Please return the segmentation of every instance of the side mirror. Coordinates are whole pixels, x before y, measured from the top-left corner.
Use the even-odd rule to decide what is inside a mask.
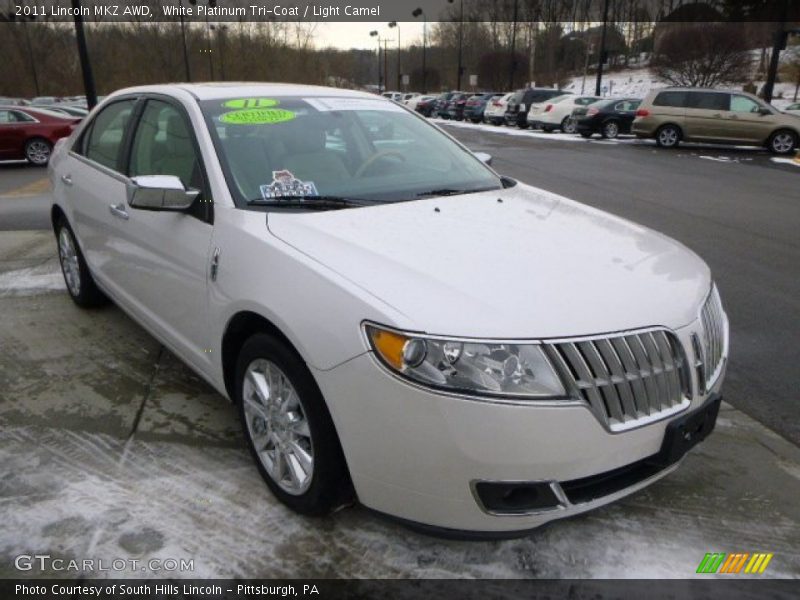
[[[771,110],[765,107],[760,107],[758,111],[759,114],[763,116],[769,115],[773,114]]]
[[[487,165],[491,166],[493,159],[492,155],[484,152],[474,152],[473,154],[482,162]]]
[[[186,190],[179,177],[171,175],[146,175],[134,177],[127,185],[127,195],[129,207],[145,210],[174,211],[183,211],[190,208],[199,194],[199,190]]]

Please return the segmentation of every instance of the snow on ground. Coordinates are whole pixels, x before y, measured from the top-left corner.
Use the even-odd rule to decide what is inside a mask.
[[[63,277],[60,271],[54,270],[52,265],[47,264],[0,273],[0,297],[7,296],[22,296],[35,295],[46,291],[61,290],[66,289]]]
[[[605,91],[602,95],[608,96],[644,98],[651,89],[667,87],[667,83],[660,81],[647,67],[604,73],[602,81]],[[794,84],[782,82],[775,84],[773,105],[777,108],[781,109],[793,102]],[[579,75],[572,78],[563,89],[576,94],[581,94],[583,76]],[[595,94],[595,73],[587,73],[583,94],[588,95]],[[764,86],[764,80],[753,81],[759,90]],[[743,85],[736,85],[729,88],[741,91]]]

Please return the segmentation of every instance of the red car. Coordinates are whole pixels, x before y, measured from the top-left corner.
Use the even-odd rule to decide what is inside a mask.
[[[58,140],[71,134],[75,127],[82,119],[73,118],[43,109],[36,109],[20,106],[0,106],[0,160],[26,159],[36,165],[44,166],[48,163],[53,147]]]

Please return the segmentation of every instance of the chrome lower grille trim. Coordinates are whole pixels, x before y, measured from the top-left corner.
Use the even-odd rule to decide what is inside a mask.
[[[601,422],[614,431],[632,428],[672,415],[688,407],[691,394],[691,387],[686,358],[680,343],[674,334],[663,328],[588,339],[558,341],[544,344],[548,356],[559,371],[571,395],[586,402]]]

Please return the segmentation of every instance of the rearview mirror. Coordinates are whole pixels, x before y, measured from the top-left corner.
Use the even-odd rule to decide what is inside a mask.
[[[145,175],[132,178],[127,185],[127,195],[129,207],[146,210],[183,211],[190,208],[199,194],[199,190],[186,190],[179,177],[172,175]]]
[[[483,152],[474,152],[475,157],[485,164],[491,166],[493,158],[490,154]]]

